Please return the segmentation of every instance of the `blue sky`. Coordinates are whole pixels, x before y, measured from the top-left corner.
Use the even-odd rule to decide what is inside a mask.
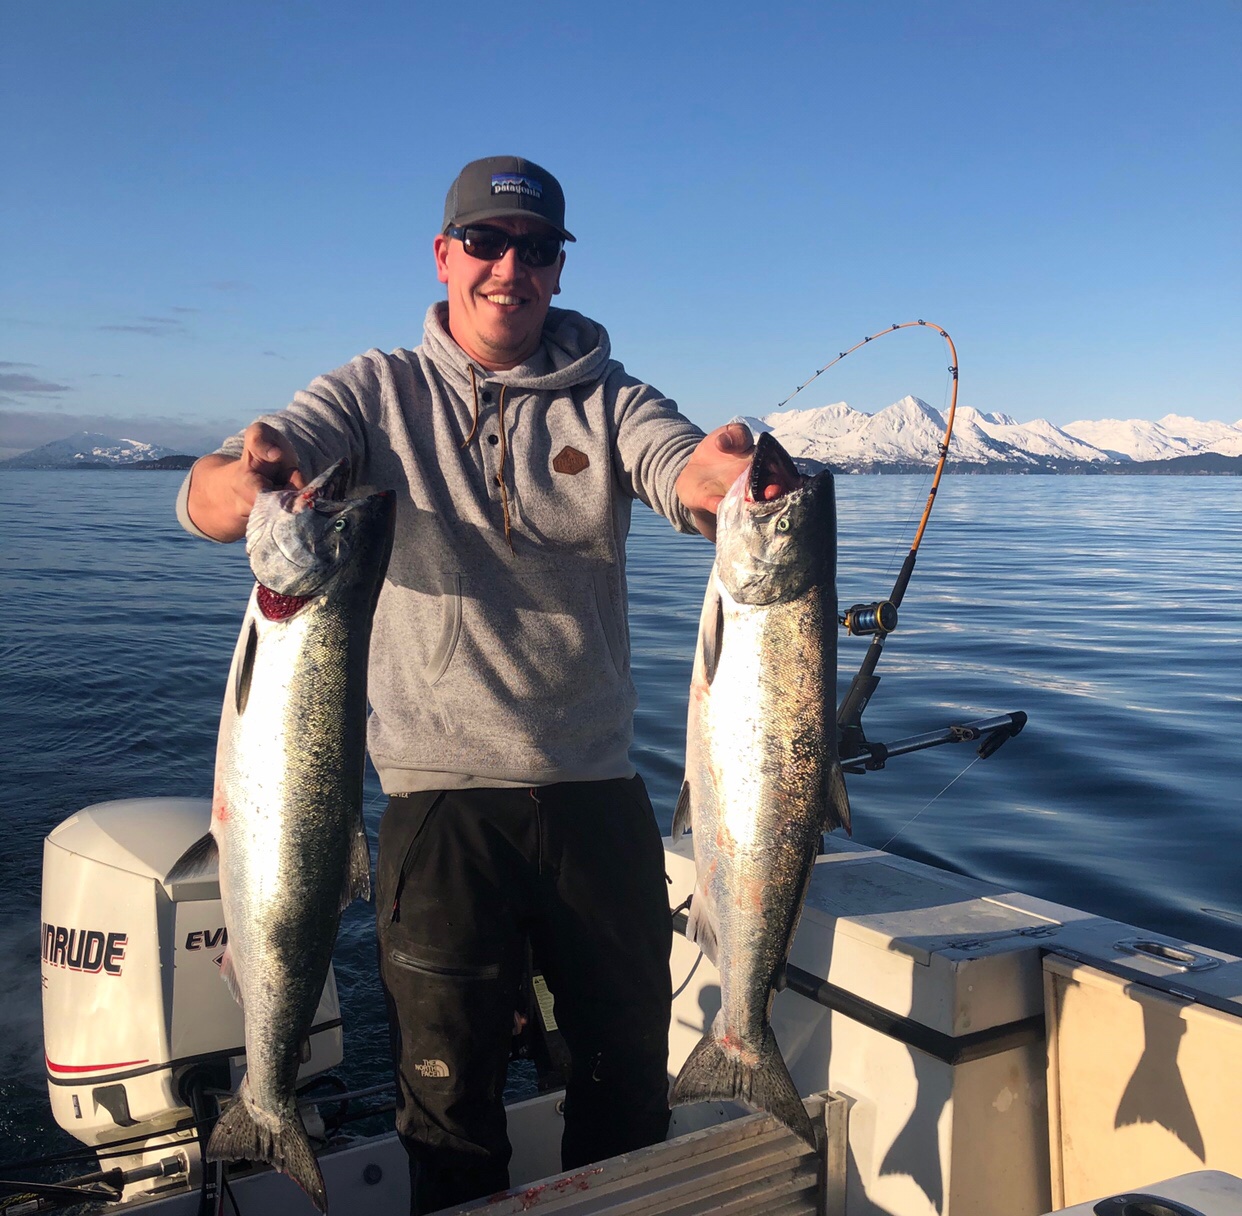
[[[547,165],[564,183],[574,234],[559,302],[602,320],[628,369],[659,387],[705,428],[739,413],[764,414],[840,350],[891,323],[924,318],[948,328],[959,348],[962,404],[1029,418],[1242,418],[1242,87],[1242,6],[1232,0],[955,0],[788,4],[476,4],[464,13],[418,3],[129,0],[44,0],[0,9],[0,199],[6,218],[0,261],[0,447],[15,451],[87,427],[201,449],[361,350],[417,344],[427,304],[441,296],[430,254],[447,187],[462,162],[512,151]],[[870,413],[911,392],[940,407],[948,399],[944,347],[931,332],[910,329],[854,354],[796,399],[801,407],[842,400]]]

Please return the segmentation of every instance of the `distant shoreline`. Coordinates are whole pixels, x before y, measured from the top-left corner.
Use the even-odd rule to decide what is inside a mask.
[[[1070,476],[1242,476],[1242,456],[1230,457],[1213,454],[1201,454],[1156,461],[1077,465],[1066,467],[961,464],[947,463],[945,472],[949,475],[1029,477]],[[119,464],[91,462],[54,466],[0,467],[0,473],[163,472],[186,472],[198,458],[175,456],[156,461]],[[865,468],[837,468],[812,459],[798,461],[803,467],[815,471],[827,467],[837,476],[925,475],[933,471],[934,465],[900,464],[870,466]]]
[[[1050,461],[1039,464],[999,462],[985,464],[948,461],[944,469],[947,475],[1018,476],[1107,476],[1111,475],[1202,476],[1242,476],[1242,456],[1226,456],[1216,453],[1198,453],[1153,461],[1065,462]],[[840,467],[808,457],[795,459],[806,471],[813,472],[829,467],[837,475],[854,474],[888,475],[925,474],[934,469],[934,464],[880,463],[854,468]]]
[[[0,472],[65,472],[100,471],[117,472],[140,471],[144,472],[187,471],[199,457],[176,455],[151,461],[145,461],[121,463],[110,463],[99,461],[84,461],[71,464],[53,465],[34,465],[22,466],[7,464],[0,466]]]

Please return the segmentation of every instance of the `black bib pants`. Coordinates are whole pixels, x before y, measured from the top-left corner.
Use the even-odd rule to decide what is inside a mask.
[[[663,1140],[668,1128],[667,1040],[671,1002],[669,967],[671,930],[661,837],[644,784],[638,778],[526,788],[432,791],[391,797],[381,823],[377,881],[378,945],[398,1087],[397,1130],[410,1156],[412,1213],[425,1213],[507,1189],[510,1153],[502,1097],[529,940],[555,1001],[555,1014],[572,1059],[565,1100],[562,1168],[566,1170]]]

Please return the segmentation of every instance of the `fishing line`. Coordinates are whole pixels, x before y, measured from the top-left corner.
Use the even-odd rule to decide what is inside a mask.
[[[909,505],[904,518],[899,525],[892,543],[889,547],[885,565],[879,576],[880,583],[888,582],[893,576],[893,567],[897,562],[901,545],[912,529],[912,523],[925,493],[928,480],[932,470],[924,470],[910,499]]]
[[[920,503],[928,491],[928,484],[935,471],[935,465],[921,469],[916,487],[910,498],[908,510],[899,528],[892,548],[890,548],[883,576],[886,581],[892,574],[892,569],[897,560],[898,546],[909,534]],[[956,368],[949,367],[942,390],[942,402],[939,412],[942,419],[949,417],[949,411],[955,407],[955,398],[951,396],[956,389]],[[942,442],[942,447],[947,448],[948,431]]]
[[[889,845],[918,819],[921,814],[946,792],[978,762],[981,757],[976,756],[910,819],[880,847],[881,851],[887,850]]]
[[[106,1159],[135,1155],[131,1152],[123,1151],[124,1146],[143,1144],[152,1138],[151,1132],[129,1138],[101,1143],[95,1151],[86,1146],[44,1156],[0,1164],[0,1172],[7,1173],[49,1165]],[[169,1135],[181,1131],[190,1131],[207,1124],[211,1120],[196,1121],[192,1119],[180,1122],[158,1135]]]
[[[938,448],[938,459],[933,466],[932,484],[910,553],[916,553],[923,536],[945,464],[956,411],[959,381],[957,352],[952,339],[944,328],[934,323],[920,320],[894,324],[863,339],[839,354],[816,371],[773,408],[777,412],[821,375],[858,349],[889,333],[913,327],[924,327],[939,333],[944,340],[950,356],[950,363],[948,367],[949,381],[941,400],[948,396],[948,408],[940,411],[945,423],[945,432]],[[898,537],[905,536],[915,508],[913,508]],[[893,598],[898,605],[904,590],[899,575],[900,592]],[[889,564],[885,576],[890,572],[894,555],[890,554]]]
[[[936,324],[921,319],[913,322],[897,323],[866,337],[828,362],[774,407],[778,411],[822,374],[854,351],[887,334],[906,328],[923,327],[931,329],[940,334],[946,344],[950,360],[948,371],[951,377],[950,405],[944,417],[945,431],[939,445],[930,488],[920,521],[910,548],[889,598],[895,607],[899,607],[913,570],[916,556],[929,520],[946,462],[952,433],[959,392],[959,374],[957,353],[954,342],[946,330]],[[873,642],[874,655],[877,659],[882,641],[877,645]],[[870,658],[864,661],[873,671],[874,663]]]
[[[673,994],[673,999],[676,999],[688,986],[704,956],[702,950],[700,949],[697,957],[686,978]]]

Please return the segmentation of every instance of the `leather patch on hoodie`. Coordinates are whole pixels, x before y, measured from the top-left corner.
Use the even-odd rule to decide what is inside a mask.
[[[574,475],[586,469],[590,463],[589,456],[567,444],[556,456],[553,460],[552,465],[555,471],[569,475]]]

